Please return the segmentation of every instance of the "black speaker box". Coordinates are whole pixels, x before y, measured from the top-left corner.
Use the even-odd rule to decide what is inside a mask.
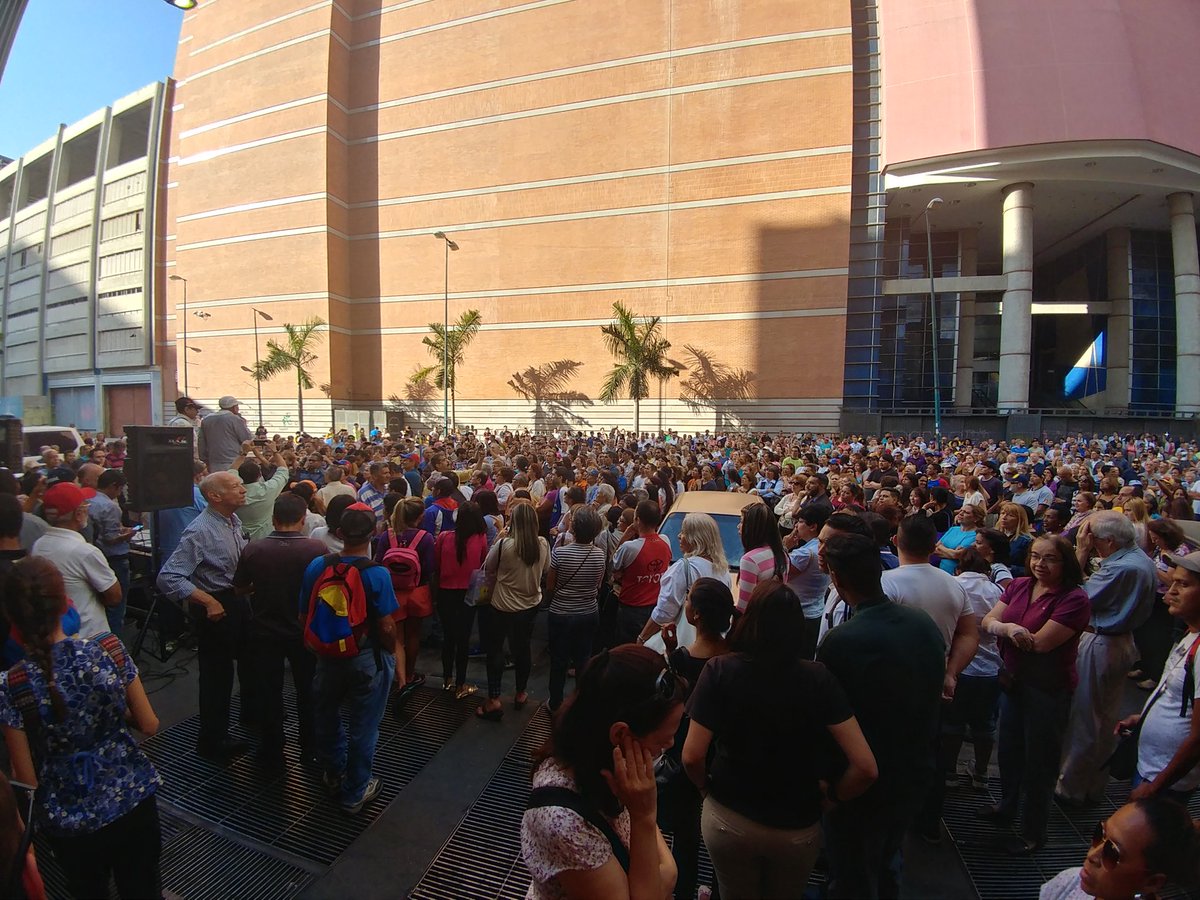
[[[126,426],[127,452],[125,471],[128,481],[129,504],[134,510],[142,512],[189,506],[193,501],[193,430],[189,427],[141,426]]]
[[[19,477],[23,471],[23,457],[22,420],[10,417],[0,417],[0,467],[6,467]]]

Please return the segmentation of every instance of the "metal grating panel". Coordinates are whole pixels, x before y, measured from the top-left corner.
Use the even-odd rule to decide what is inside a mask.
[[[521,737],[508,753],[486,786],[409,895],[410,900],[459,900],[464,897],[523,900],[531,880],[520,856],[520,826],[530,789],[530,755],[550,734],[550,717],[545,707],[541,707],[530,720]],[[698,876],[698,884],[713,884],[715,879],[707,852],[701,843]],[[822,886],[826,878],[823,860],[810,878],[809,889]]]
[[[1063,870],[1081,865],[1090,846],[1091,836],[1097,822],[1108,817],[1127,800],[1130,788],[1127,783],[1110,782],[1104,803],[1084,809],[1069,809],[1052,802],[1046,848],[1028,857],[1010,857],[997,847],[998,837],[1011,831],[1006,827],[1002,833],[994,824],[976,818],[976,811],[985,804],[998,801],[1000,794],[999,778],[991,778],[987,796],[964,787],[947,790],[943,812],[943,819],[966,870],[981,900],[1037,900],[1041,885]],[[1200,794],[1189,807],[1193,817],[1200,817]],[[1163,897],[1187,895],[1180,893],[1164,892]]]
[[[198,717],[190,718],[144,741],[142,746],[158,768],[164,783],[159,798],[233,836],[243,837],[321,865],[330,865],[381,813],[473,712],[474,704],[460,703],[439,690],[419,689],[409,696],[399,717],[386,713],[381,724],[373,771],[384,781],[381,794],[356,817],[345,816],[322,788],[319,774],[300,765],[294,717],[287,723],[286,769],[282,772],[267,772],[249,755],[222,766],[199,757],[194,750],[199,727]],[[232,721],[238,720],[239,700],[234,698]],[[234,736],[246,737],[235,727]]]

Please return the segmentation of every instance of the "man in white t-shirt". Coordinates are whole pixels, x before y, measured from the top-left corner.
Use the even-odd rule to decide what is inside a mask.
[[[1118,728],[1131,728],[1140,721],[1137,768],[1131,800],[1158,794],[1175,797],[1185,804],[1200,784],[1200,720],[1195,716],[1194,699],[1200,692],[1200,675],[1196,650],[1200,650],[1200,551],[1184,556],[1166,555],[1167,562],[1173,565],[1170,586],[1164,599],[1171,613],[1184,621],[1187,631],[1169,654],[1159,685],[1150,695],[1140,715],[1130,717],[1119,723]]]
[[[921,609],[931,617],[941,633],[947,648],[947,669],[944,691],[945,699],[952,699],[958,676],[975,655],[979,642],[978,627],[962,586],[953,576],[929,563],[929,558],[936,546],[937,534],[931,519],[925,515],[908,516],[900,522],[896,540],[900,567],[884,573],[882,583],[885,594],[895,602]]]
[[[354,487],[344,481],[344,470],[339,466],[334,465],[327,468],[324,474],[325,484],[317,491],[316,495],[320,502],[322,510],[326,507],[333,498],[341,494],[357,498],[357,493]]]
[[[79,637],[88,638],[110,631],[105,608],[118,606],[122,599],[121,585],[100,548],[85,541],[81,533],[88,520],[88,499],[81,488],[73,482],[60,482],[47,490],[43,498],[43,516],[50,525],[46,532],[33,546],[31,555],[48,558],[62,574],[67,595],[80,615]]]

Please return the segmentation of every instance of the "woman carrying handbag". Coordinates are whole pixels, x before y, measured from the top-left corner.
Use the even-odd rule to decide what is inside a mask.
[[[573,526],[576,542],[555,548],[551,553],[546,585],[550,596],[548,627],[549,649],[551,660],[549,679],[549,706],[554,713],[562,703],[568,669],[572,666],[580,673],[590,656],[599,621],[598,594],[605,573],[606,553],[593,543],[600,532],[601,522],[594,509],[582,506],[575,514]]]

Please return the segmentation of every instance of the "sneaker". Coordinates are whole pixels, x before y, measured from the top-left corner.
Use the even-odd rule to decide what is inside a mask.
[[[977,791],[984,792],[988,791],[988,779],[986,774],[981,775],[973,770],[969,772],[970,783],[972,788]]]
[[[958,788],[961,782],[959,774],[956,772],[944,772],[944,784],[946,788]]]
[[[368,782],[363,795],[356,803],[349,805],[343,804],[342,808],[345,813],[349,815],[355,815],[359,813],[365,805],[369,803],[377,797],[381,791],[382,785],[381,779],[372,777]]]

